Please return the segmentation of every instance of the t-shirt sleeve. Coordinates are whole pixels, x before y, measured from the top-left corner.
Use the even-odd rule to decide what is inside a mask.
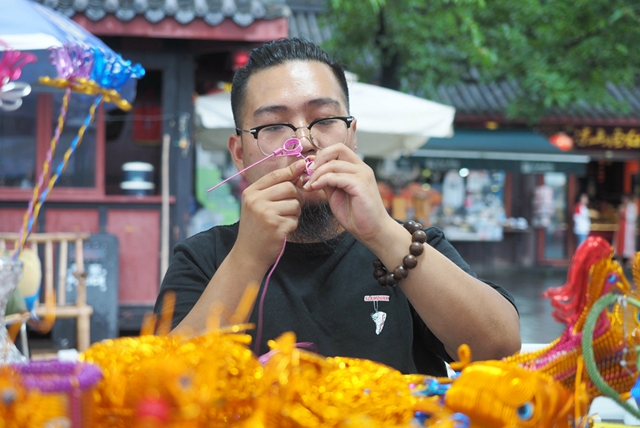
[[[172,328],[175,328],[190,311],[196,303],[204,291],[215,271],[213,263],[203,259],[197,250],[199,241],[203,240],[202,236],[195,236],[177,244],[168,268],[161,285],[160,290],[154,309],[156,316],[160,317],[163,309],[165,297],[169,294],[174,294],[175,300],[172,322]]]
[[[441,230],[435,227],[430,227],[425,229],[427,236],[427,241],[430,245],[448,258],[464,271],[493,288],[506,298],[517,310],[514,299],[505,289],[491,282],[477,277],[468,264],[446,238]],[[411,308],[414,324],[415,339],[414,340],[414,353],[416,357],[416,364],[420,366],[420,355],[426,354],[423,348],[430,349],[447,362],[453,361],[446,351],[442,343],[429,329],[412,306]]]

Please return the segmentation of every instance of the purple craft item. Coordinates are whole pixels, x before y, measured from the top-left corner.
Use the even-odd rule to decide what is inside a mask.
[[[28,390],[36,390],[43,394],[64,394],[67,405],[65,411],[70,423],[70,428],[82,428],[93,425],[93,403],[92,388],[103,379],[103,373],[99,366],[87,363],[53,360],[41,360],[37,361],[31,361],[25,364],[15,364],[11,367],[21,376],[24,387]]]
[[[68,80],[81,78],[90,79],[94,61],[93,51],[89,47],[77,45],[66,44],[61,47],[56,47],[50,48],[50,62],[56,67],[57,73],[57,77]]]
[[[83,390],[95,386],[103,377],[101,369],[97,366],[92,364],[53,360],[40,360],[38,361],[31,361],[26,364],[18,364],[14,365],[14,369],[22,375],[24,386],[28,389],[35,389],[45,393],[55,393],[70,392],[76,388]]]

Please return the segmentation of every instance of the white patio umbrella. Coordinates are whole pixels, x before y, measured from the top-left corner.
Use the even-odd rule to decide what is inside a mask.
[[[361,156],[382,158],[387,157],[396,157],[403,153],[410,153],[425,144],[430,137],[446,138],[453,136],[453,122],[455,111],[453,107],[441,104],[393,90],[359,82],[349,82],[350,112],[357,120],[358,152]],[[230,105],[230,95],[227,91],[215,94],[198,96],[195,103],[196,125],[196,136],[206,150],[226,150],[228,137],[236,131]]]

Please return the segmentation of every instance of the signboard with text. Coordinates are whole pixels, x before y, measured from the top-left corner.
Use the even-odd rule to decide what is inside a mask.
[[[639,130],[633,129],[624,129],[620,127],[616,127],[612,129],[608,129],[603,127],[587,127],[576,128],[573,133],[575,148],[580,149],[620,150],[640,150],[640,134]]]

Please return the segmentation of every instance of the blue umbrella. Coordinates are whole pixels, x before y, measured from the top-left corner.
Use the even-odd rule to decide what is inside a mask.
[[[109,56],[118,55],[98,38],[82,27],[62,14],[31,0],[0,0],[0,51],[8,49],[30,52],[36,56],[37,61],[24,67],[19,80],[30,84],[34,86],[38,84],[38,78],[45,76],[56,77],[56,68],[51,64],[48,49],[53,48],[59,48],[65,45],[74,45],[83,46],[89,49],[99,49]],[[119,91],[121,97],[131,102],[135,96],[135,79],[130,79]]]

